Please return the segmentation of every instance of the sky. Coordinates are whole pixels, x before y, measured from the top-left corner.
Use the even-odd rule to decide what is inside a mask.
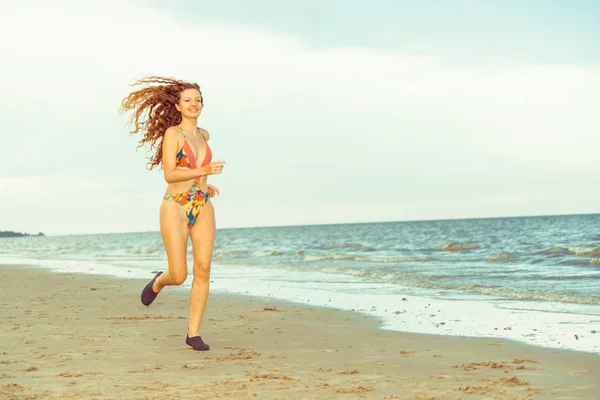
[[[147,149],[136,149],[139,136],[128,135],[128,115],[119,115],[120,101],[129,94],[135,80],[148,75],[163,75],[200,83],[205,101],[199,125],[210,131],[213,158],[228,162],[222,174],[208,179],[222,191],[214,201],[218,228],[592,213],[600,213],[600,46],[600,3],[592,1],[373,0],[369,2],[345,0],[206,0],[0,1],[0,230],[53,234],[159,231],[158,212],[166,186],[161,169],[146,170]]]

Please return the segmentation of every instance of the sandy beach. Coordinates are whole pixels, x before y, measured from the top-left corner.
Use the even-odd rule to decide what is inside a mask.
[[[411,334],[378,329],[378,321],[356,313],[286,303],[268,299],[234,295],[211,294],[202,328],[203,339],[212,346],[210,352],[195,352],[185,344],[188,310],[188,292],[167,288],[150,307],[142,306],[138,297],[147,280],[119,279],[98,275],[60,274],[26,266],[0,266],[2,318],[0,360],[0,399],[211,399],[215,398],[312,399],[374,398],[379,399],[600,399],[600,359],[599,355],[528,346],[504,340]]]

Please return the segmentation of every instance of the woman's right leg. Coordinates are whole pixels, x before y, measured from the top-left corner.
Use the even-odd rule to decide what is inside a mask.
[[[189,231],[187,227],[188,221],[184,210],[182,206],[175,202],[170,200],[163,200],[160,209],[160,229],[168,260],[168,269],[156,279],[152,290],[156,293],[160,292],[165,286],[177,286],[183,284],[187,277],[187,247]]]

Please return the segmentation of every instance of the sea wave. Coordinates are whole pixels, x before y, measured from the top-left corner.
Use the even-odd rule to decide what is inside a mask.
[[[349,249],[359,251],[365,251],[367,252],[376,251],[376,249],[372,247],[356,243],[342,242],[344,243],[333,243],[325,244],[315,247],[318,249],[328,250],[344,248],[342,249]]]
[[[557,255],[555,256],[564,255],[572,255],[576,254],[574,251],[568,248],[562,247],[556,247],[548,249],[538,252],[538,254],[551,255]]]
[[[247,255],[250,252],[247,250],[241,250],[238,249],[234,250],[215,250],[213,253],[213,258],[217,258],[231,256]]]
[[[262,257],[279,256],[283,255],[286,253],[279,251],[256,251],[252,253],[252,256],[257,257]]]
[[[455,251],[472,250],[480,248],[480,246],[474,243],[473,243],[450,242],[442,245],[438,247],[438,250],[447,251]]]
[[[569,259],[561,261],[560,263],[566,265],[590,265],[594,266],[596,265],[600,265],[600,258],[593,258],[589,259]]]
[[[486,284],[463,284],[441,281],[447,279],[473,278],[479,275],[466,273],[462,277],[461,273],[434,275],[422,275],[409,271],[400,271],[389,268],[371,268],[367,269],[326,267],[279,265],[260,265],[259,268],[279,269],[336,275],[372,279],[395,285],[407,287],[434,290],[439,292],[446,291],[454,291],[473,294],[478,294],[501,298],[508,300],[537,301],[549,301],[578,304],[593,305],[600,305],[600,296],[587,296],[569,292],[533,290],[518,290]],[[597,275],[576,275],[572,280],[598,279]],[[555,276],[552,280],[561,280],[561,276]],[[563,277],[564,282],[569,277]]]
[[[573,252],[576,255],[600,256],[600,247],[596,246],[584,246],[580,247],[572,247],[568,249]]]
[[[318,255],[317,256],[307,255],[303,258],[306,261],[339,260],[360,261],[360,262],[377,263],[387,264],[392,263],[420,262],[424,261],[424,258],[416,257],[371,257],[359,255],[339,253],[338,254]]]
[[[133,251],[134,254],[138,254],[142,255],[149,254],[155,254],[163,251],[163,248],[149,247],[141,247],[143,248],[139,248]]]
[[[596,305],[600,305],[600,296],[583,296],[578,294],[552,291],[526,290],[513,290],[505,288],[495,287],[476,284],[472,285],[461,285],[437,283],[418,282],[412,282],[400,281],[402,285],[427,289],[448,290],[454,290],[462,292],[478,294],[512,300],[529,301],[549,301],[575,304]]]
[[[505,261],[512,260],[516,258],[513,254],[491,254],[487,256],[486,256],[485,260],[488,261]]]

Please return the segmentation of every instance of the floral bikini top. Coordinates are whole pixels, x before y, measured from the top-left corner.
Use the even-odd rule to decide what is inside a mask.
[[[193,169],[197,168],[196,161],[194,154],[185,134],[181,127],[179,128],[184,137],[184,145],[179,151],[176,156],[176,166],[181,167]],[[206,144],[206,153],[203,161],[200,167],[203,167],[209,163],[212,159],[212,153],[205,136],[202,134]]]

